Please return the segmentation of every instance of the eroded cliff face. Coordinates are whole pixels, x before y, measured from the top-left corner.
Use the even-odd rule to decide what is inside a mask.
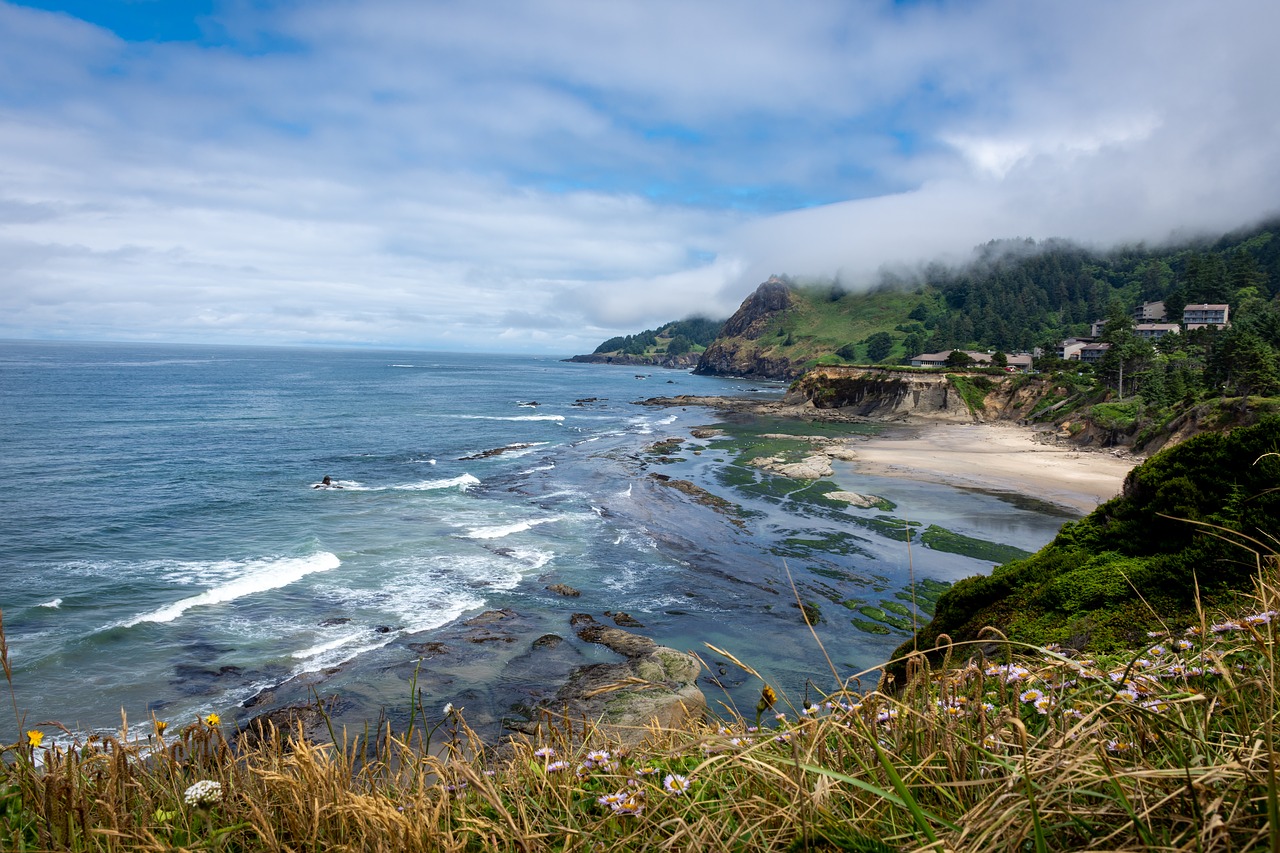
[[[702,355],[694,372],[705,375],[740,376],[761,379],[793,379],[803,374],[803,368],[776,350],[780,347],[761,345],[761,336],[770,328],[774,319],[794,306],[796,298],[787,283],[775,277],[762,284],[743,302],[738,310],[725,324],[718,338]]]
[[[921,418],[938,421],[972,422],[976,419],[961,396],[942,374],[912,374],[884,370],[849,368],[819,368],[809,372],[790,389],[786,399],[793,404],[808,402],[818,409],[842,409],[849,414],[877,420],[902,420]]]
[[[964,379],[977,390],[967,402],[954,380],[948,374],[911,372],[872,368],[826,367],[809,371],[789,389],[786,402],[792,405],[808,404],[820,409],[839,409],[850,415],[878,420],[922,420],[964,423],[1003,420],[1023,420],[1053,391],[1053,383],[1039,378],[1022,376],[990,377],[983,375]]]

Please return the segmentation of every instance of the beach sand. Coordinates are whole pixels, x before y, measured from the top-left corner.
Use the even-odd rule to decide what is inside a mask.
[[[988,423],[980,424],[945,424],[909,427],[892,430],[856,445],[856,467],[869,474],[908,478],[1024,494],[1087,514],[1096,507],[1120,493],[1125,476],[1141,460],[1104,451],[1083,451],[1070,446],[1041,443],[1034,431],[1010,424]]]

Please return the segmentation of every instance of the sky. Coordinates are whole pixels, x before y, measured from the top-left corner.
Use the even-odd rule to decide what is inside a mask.
[[[934,260],[961,262],[973,247],[995,238],[1070,239],[1096,247],[1231,231],[1280,212],[1279,4],[1271,0],[900,0],[180,0],[0,0],[0,338],[354,346],[565,355],[590,351],[603,340],[695,314],[724,318],[771,273],[868,287],[883,270],[909,271]]]

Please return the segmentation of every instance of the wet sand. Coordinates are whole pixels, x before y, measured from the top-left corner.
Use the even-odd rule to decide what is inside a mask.
[[[1040,433],[1011,424],[988,423],[980,424],[947,424],[901,427],[856,444],[856,466],[867,473],[1021,493],[1087,514],[1099,505],[1120,493],[1126,474],[1142,460],[1105,451],[1083,451],[1073,446],[1039,442]]]

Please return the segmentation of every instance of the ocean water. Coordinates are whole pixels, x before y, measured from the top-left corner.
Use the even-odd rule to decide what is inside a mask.
[[[637,398],[678,394],[778,394],[778,387],[664,371],[565,363],[549,358],[404,352],[160,345],[3,342],[0,346],[0,429],[5,477],[0,497],[0,610],[24,726],[56,719],[76,733],[118,727],[123,711],[134,724],[154,716],[183,721],[212,711],[239,721],[242,702],[299,676],[345,684],[364,702],[352,712],[373,716],[405,685],[414,647],[487,609],[508,608],[528,618],[530,630],[571,638],[569,613],[626,610],[661,644],[703,650],[709,641],[777,672],[780,685],[801,691],[822,654],[798,619],[789,572],[800,573],[799,595],[822,596],[829,614],[841,597],[897,589],[911,572],[949,581],[990,567],[954,554],[911,554],[902,543],[859,527],[856,548],[824,556],[811,548],[789,564],[778,543],[846,528],[843,520],[770,496],[757,500],[725,483],[723,449],[711,438],[677,459],[655,460],[647,446],[723,420],[712,410],[637,407]],[[1032,550],[1050,539],[1065,516],[998,495],[963,494],[941,485],[861,478],[847,465],[838,475],[843,487],[889,495],[917,518]],[[903,637],[861,634],[846,618],[831,618],[828,650],[842,667],[872,666]],[[736,523],[651,478],[659,469],[739,501],[751,511]],[[754,686],[712,662],[706,677],[742,701]],[[505,678],[501,661],[472,668],[467,690]],[[565,599],[545,591],[555,581],[581,588],[581,599]],[[17,721],[0,717],[0,740],[13,740]],[[431,701],[447,702],[458,685],[441,683]],[[590,648],[577,653],[586,662],[608,655]]]

